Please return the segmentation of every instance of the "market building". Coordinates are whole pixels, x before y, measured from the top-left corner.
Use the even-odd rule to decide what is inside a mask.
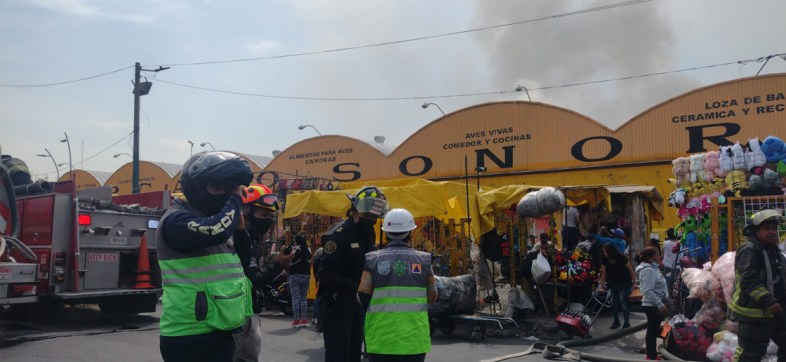
[[[668,195],[675,187],[667,181],[673,177],[671,160],[738,142],[745,144],[750,137],[763,139],[769,135],[786,138],[786,74],[773,74],[725,82],[693,90],[650,108],[614,130],[571,110],[537,102],[515,101],[480,104],[450,113],[426,125],[389,153],[385,147],[342,136],[325,135],[303,140],[286,149],[270,162],[258,179],[272,186],[280,184],[282,179],[307,176],[342,182],[412,178],[461,181],[469,175],[470,181],[491,188],[517,184],[553,186],[600,185],[608,186],[637,185],[654,186],[661,195]],[[680,223],[675,212],[665,212],[663,222],[652,229],[664,229]]]
[[[450,113],[427,124],[396,147],[386,145],[383,138],[367,142],[344,136],[328,135],[306,139],[291,146],[274,157],[244,155],[257,173],[257,182],[292,190],[333,188],[327,183],[359,182],[408,178],[420,178],[437,181],[465,181],[491,188],[512,185],[570,186],[587,185],[617,186],[626,185],[652,186],[665,198],[675,187],[667,181],[673,177],[671,160],[738,142],[745,144],[749,138],[763,139],[771,134],[786,140],[786,73],[744,78],[712,85],[684,93],[644,111],[615,130],[574,111],[538,102],[508,101],[480,104]],[[140,165],[142,191],[169,189],[177,192],[180,166],[142,161]],[[118,194],[130,193],[131,162],[116,171],[103,185],[111,185]],[[652,229],[664,229],[680,222],[676,214],[667,210],[662,223]],[[93,184],[88,173],[77,169],[75,176],[78,185]]]

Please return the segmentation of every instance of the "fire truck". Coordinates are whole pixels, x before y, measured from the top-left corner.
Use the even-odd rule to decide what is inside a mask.
[[[102,312],[124,314],[154,312],[161,293],[161,277],[156,257],[156,230],[160,218],[170,202],[170,192],[162,191],[112,197],[109,186],[77,191],[73,180],[50,184],[40,181],[31,185],[14,187],[14,193],[6,193],[7,210],[0,209],[7,216],[0,219],[10,221],[0,225],[0,234],[5,240],[6,248],[0,256],[0,306],[19,305],[42,307],[49,312],[60,310],[64,305],[97,304]]]

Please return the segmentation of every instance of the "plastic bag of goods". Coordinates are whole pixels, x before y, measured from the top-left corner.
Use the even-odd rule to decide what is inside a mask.
[[[719,258],[712,267],[711,272],[720,282],[725,302],[726,301],[730,301],[731,299],[735,277],[735,272],[734,261],[736,253],[735,251],[729,251],[720,256]]]
[[[711,272],[696,268],[688,268],[682,271],[681,276],[685,284],[690,290],[689,298],[695,298],[699,299],[703,302],[707,302],[711,297],[722,296],[721,286],[718,280]]]
[[[712,344],[713,340],[712,336],[707,329],[699,325],[694,320],[687,320],[682,314],[673,316],[669,322],[672,327],[671,330],[672,336],[676,344],[682,351],[686,352],[692,356],[705,356],[708,348]]]
[[[713,343],[707,348],[706,356],[710,361],[719,362],[732,362],[734,354],[738,345],[738,338],[736,334],[728,331],[721,331],[713,334]]]
[[[701,308],[697,312],[693,319],[698,324],[709,330],[717,330],[723,323],[726,319],[726,306],[718,297],[714,297],[703,303]]]
[[[460,275],[462,276],[449,277],[435,276],[438,298],[436,302],[428,305],[428,311],[430,315],[443,315],[470,314],[474,313],[477,290],[475,279],[473,275]]]
[[[539,190],[527,193],[524,196],[517,205],[517,212],[521,215],[529,217],[538,217],[550,214],[560,210],[565,207],[565,198],[563,192],[551,187],[546,187]]]
[[[540,285],[547,281],[551,276],[551,267],[547,259],[543,255],[542,253],[538,252],[537,258],[533,261],[531,270],[533,277],[536,283]]]
[[[510,289],[508,296],[508,303],[505,315],[506,318],[512,318],[516,310],[521,310],[526,309],[535,310],[534,305],[527,295],[518,286]]]

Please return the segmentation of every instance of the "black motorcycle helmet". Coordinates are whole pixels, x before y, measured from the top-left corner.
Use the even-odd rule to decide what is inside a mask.
[[[248,185],[254,177],[247,161],[233,153],[220,151],[202,152],[194,155],[185,162],[181,174],[181,189],[190,204],[200,207],[207,196],[206,184],[210,182],[223,185],[228,189],[233,189],[243,185]]]

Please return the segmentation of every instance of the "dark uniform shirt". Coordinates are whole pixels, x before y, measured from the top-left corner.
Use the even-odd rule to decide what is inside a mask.
[[[320,288],[321,292],[345,294],[350,294],[354,295],[357,291],[365,263],[365,254],[374,250],[374,234],[366,235],[361,232],[360,227],[349,217],[335,230],[326,234],[323,250],[323,254],[320,260],[319,273]]]

